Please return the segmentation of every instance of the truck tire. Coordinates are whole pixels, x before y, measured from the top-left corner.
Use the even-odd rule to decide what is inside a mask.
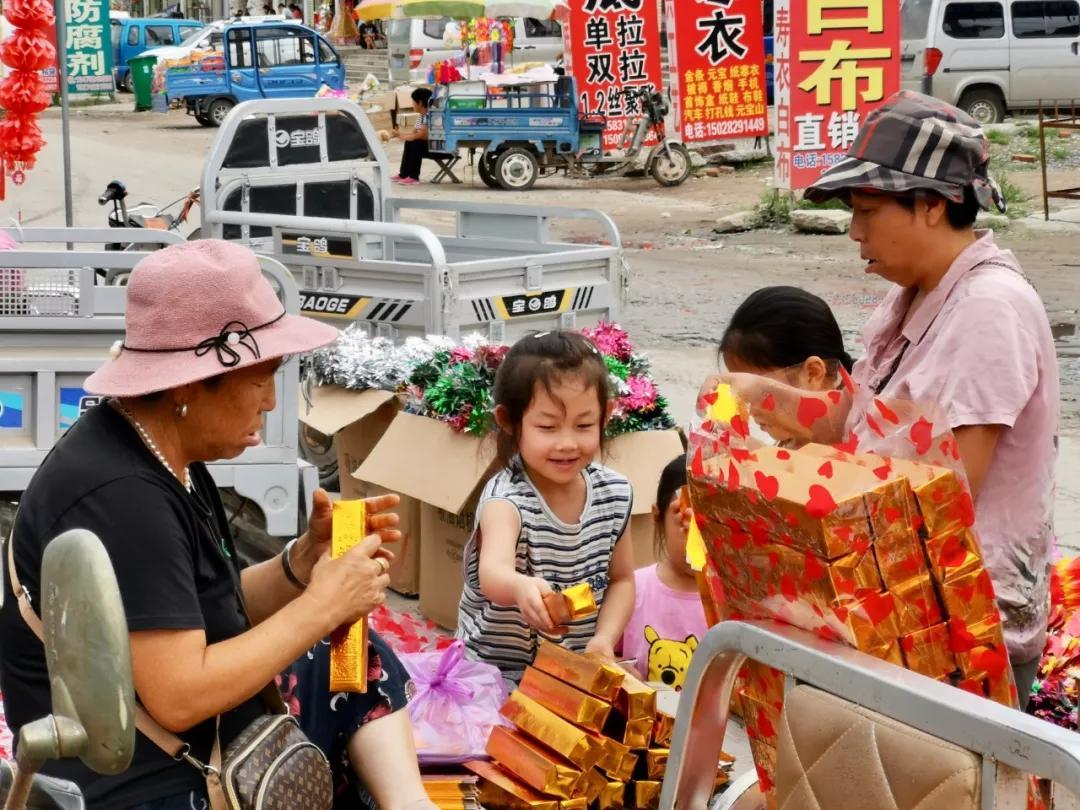
[[[1000,92],[995,89],[987,88],[978,88],[964,92],[961,98],[958,107],[984,126],[1002,122],[1005,115],[1005,106]]]
[[[504,189],[494,173],[494,161],[486,156],[481,156],[477,165],[477,171],[483,183],[490,188],[497,190]]]
[[[532,188],[540,174],[539,163],[534,153],[522,147],[512,147],[501,154],[495,165],[495,175],[502,187],[509,191],[526,191]]]
[[[317,468],[319,472],[319,486],[329,491],[338,491],[340,481],[336,447],[334,437],[325,435],[300,422],[299,428],[298,445],[300,457]]]
[[[229,113],[235,105],[235,102],[227,98],[217,98],[208,106],[206,116],[208,123],[203,125],[214,127],[220,127]]]
[[[670,160],[667,152],[663,146],[658,146],[651,167],[651,173],[653,177],[661,186],[670,187],[678,186],[685,182],[690,175],[693,166],[690,153],[684,145],[672,143],[669,147],[671,155]]]

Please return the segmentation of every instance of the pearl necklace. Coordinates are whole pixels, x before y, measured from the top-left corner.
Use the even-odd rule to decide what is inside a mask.
[[[146,446],[167,471],[190,493],[193,489],[189,469],[184,467],[184,477],[179,476],[158,447],[156,443],[141,424],[119,399],[114,399],[113,401],[120,412],[135,428]]]

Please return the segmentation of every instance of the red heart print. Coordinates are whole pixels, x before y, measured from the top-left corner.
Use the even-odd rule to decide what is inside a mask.
[[[800,424],[807,428],[812,427],[814,423],[826,415],[828,411],[828,407],[824,401],[814,397],[801,397],[797,411],[797,417]]]
[[[752,490],[748,490],[746,493],[746,497],[751,504],[755,506],[759,505],[760,501],[758,493]]]
[[[776,731],[763,708],[759,707],[757,711],[757,723],[758,731],[767,739],[771,739],[776,735]]]
[[[910,439],[919,455],[925,455],[930,449],[932,445],[933,424],[924,417],[920,417],[918,421],[912,426],[910,433]]]
[[[949,620],[950,645],[951,651],[955,653],[962,653],[971,651],[978,643],[977,639],[968,629],[966,622],[961,617],[954,617]]]
[[[745,419],[741,414],[736,414],[731,419],[731,430],[738,436],[745,439],[749,437],[749,429]]]
[[[969,528],[975,524],[975,510],[972,498],[969,493],[965,492],[955,498],[949,508],[948,513],[950,518],[958,521],[962,525]]]
[[[702,398],[707,405],[714,405],[718,400],[718,396],[719,396],[717,391],[712,392],[707,394],[702,397]]]
[[[973,667],[977,670],[985,672],[989,678],[997,680],[1004,674],[1008,661],[1005,651],[986,646],[980,646],[971,651],[971,660]]]
[[[884,510],[884,514],[887,524],[891,526],[899,521],[902,516],[902,513],[900,509],[893,507],[886,507]]]
[[[787,524],[793,527],[797,527],[799,524],[799,519],[795,514],[791,513],[786,513],[784,519]]]
[[[967,559],[967,550],[959,536],[954,535],[947,538],[942,546],[939,559],[939,563],[942,567],[949,568],[958,567],[964,564]]]
[[[817,470],[818,474],[824,478],[831,479],[833,475],[833,467],[831,461],[826,461]]]
[[[915,533],[919,533],[923,527],[925,523],[923,519],[920,515],[915,515],[912,519],[912,529]]]
[[[839,368],[839,373],[844,389],[850,394],[854,395],[856,389],[854,382],[846,368],[841,365]]]
[[[794,578],[789,574],[782,574],[780,584],[780,590],[783,597],[790,602],[795,602],[798,597],[798,593],[797,584]]]
[[[865,554],[870,548],[870,539],[866,536],[858,536],[852,545],[854,550],[861,554]]]
[[[806,506],[807,512],[810,516],[816,519],[823,519],[834,511],[837,505],[828,489],[821,485],[815,484],[809,487],[809,499]]]
[[[790,452],[786,450],[781,449],[776,451],[776,455],[777,459],[782,460],[790,460],[791,456]]]
[[[886,461],[885,463],[873,470],[874,474],[881,480],[887,480],[892,473],[891,461]]]
[[[755,545],[760,547],[768,545],[770,540],[769,531],[769,527],[761,517],[757,517],[749,526],[751,537]]]
[[[915,647],[915,638],[912,636],[905,636],[901,638],[901,646],[904,651],[909,653],[913,651]]]
[[[872,415],[868,414],[866,416],[866,421],[869,428],[877,435],[881,438],[886,438],[884,433]]]
[[[751,454],[747,449],[735,447],[730,450],[731,457],[736,461],[742,463],[751,459]]]
[[[834,449],[847,453],[854,453],[857,451],[859,444],[859,439],[853,430],[846,441],[832,445]]]
[[[734,463],[729,461],[727,486],[729,491],[733,492],[739,489],[740,482],[740,478],[738,470]]]
[[[761,404],[761,408],[766,411],[771,412],[775,410],[776,406],[776,402],[772,392],[766,395]]]
[[[875,397],[874,403],[878,411],[885,420],[893,424],[899,424],[900,420],[896,413],[881,400]]]
[[[807,552],[805,557],[804,574],[807,579],[812,582],[824,577],[826,573],[826,569],[819,559],[812,552]]]
[[[779,482],[777,478],[766,474],[760,471],[756,471],[754,476],[757,489],[766,500],[771,501],[777,497],[779,488]]]
[[[832,390],[827,393],[828,399],[835,405],[839,405],[842,399],[842,393],[837,390]]]
[[[891,616],[895,608],[893,597],[890,593],[886,593],[870,592],[863,598],[862,605],[871,623],[875,626],[880,624]]]
[[[703,455],[702,450],[699,446],[696,450],[692,459],[691,467],[692,475],[700,477],[704,477],[705,474],[703,462]]]

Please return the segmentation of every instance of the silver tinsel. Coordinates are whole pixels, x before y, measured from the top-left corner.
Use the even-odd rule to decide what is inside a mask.
[[[309,379],[316,385],[336,385],[355,390],[373,389],[395,391],[406,384],[413,371],[419,364],[430,361],[437,352],[454,349],[454,341],[443,336],[430,336],[426,338],[409,337],[401,346],[388,339],[369,336],[363,327],[349,326],[333,345],[314,352],[310,357]]]

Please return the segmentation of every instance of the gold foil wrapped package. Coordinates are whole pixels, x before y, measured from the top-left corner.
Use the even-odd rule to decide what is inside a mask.
[[[948,627],[944,624],[938,624],[931,627],[919,630],[902,638],[900,643],[903,654],[903,660],[908,669],[938,680],[944,679],[957,670],[956,658],[951,651]]]
[[[587,810],[589,801],[586,797],[576,797],[578,798],[567,799],[560,802],[560,810]]]
[[[592,769],[606,753],[606,748],[592,739],[586,732],[560,717],[521,692],[513,692],[500,710],[500,714],[528,736],[561,753],[569,762],[582,769]]]
[[[659,781],[638,781],[633,784],[632,788],[634,795],[633,806],[639,810],[658,810],[662,783]]]
[[[541,639],[539,647],[533,666],[537,669],[607,702],[614,702],[626,673],[619,667],[591,653],[580,654],[572,652],[557,644]]]
[[[982,568],[982,558],[976,537],[970,529],[965,528],[930,536],[926,539],[925,545],[932,572],[938,582],[947,582]]]
[[[993,586],[988,573],[985,568],[979,567],[969,572],[961,574],[941,584],[940,588],[949,617],[960,617],[969,625],[990,621],[992,625],[998,613]]]
[[[594,696],[589,695],[533,667],[528,667],[520,683],[519,690],[560,717],[589,731],[600,732],[611,711],[611,705]]]
[[[367,675],[368,625],[366,616],[351,625],[339,628],[331,634],[329,692],[367,692]],[[338,559],[362,541],[366,535],[366,504],[362,499],[333,502],[333,523],[331,543],[331,556]]]
[[[658,711],[653,733],[653,744],[659,748],[669,748],[671,744],[672,740],[675,722],[676,718],[662,711]]]
[[[478,759],[464,764],[469,770],[481,777],[480,788],[480,798],[482,806],[491,810],[558,810],[558,800],[544,796],[530,787],[520,782],[496,764]]]
[[[577,787],[577,794],[574,798],[584,797],[590,805],[594,804],[599,798],[602,792],[609,782],[600,772],[594,769],[590,769],[585,771]]]
[[[616,699],[616,705],[625,717],[629,720],[647,720],[654,723],[657,710],[656,691],[638,678],[635,674],[624,670],[625,676]]]
[[[557,754],[548,751],[519,733],[510,730],[502,726],[494,726],[486,750],[500,765],[523,782],[538,791],[563,798],[570,798],[575,795],[578,783],[582,776],[582,771],[572,766]]]
[[[595,614],[598,610],[591,587],[588,583],[579,583],[560,592],[551,592],[544,595],[543,599],[550,618],[557,627],[568,625],[569,623]]]
[[[600,734],[590,734],[593,740],[600,743],[604,748],[605,752],[598,763],[598,767],[607,774],[610,778],[621,781],[627,781],[632,777],[637,760],[637,755],[632,752],[628,746],[619,741]]]
[[[598,810],[624,810],[626,806],[626,783],[619,781],[606,782],[606,783],[598,799],[597,804]]]
[[[669,755],[669,749],[665,748],[661,749],[651,749],[647,751],[645,757],[647,778],[653,780],[662,781],[665,773]]]

